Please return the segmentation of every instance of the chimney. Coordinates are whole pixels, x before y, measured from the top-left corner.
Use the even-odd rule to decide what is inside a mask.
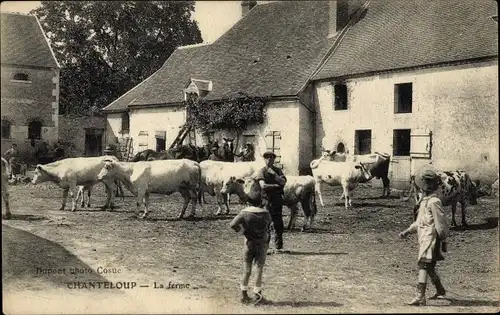
[[[246,15],[257,3],[257,1],[245,0],[241,2],[242,10],[242,17]]]
[[[335,1],[329,1],[329,37],[335,36],[335,34],[343,29],[347,25],[349,21],[351,16],[362,6],[365,0],[337,0]]]

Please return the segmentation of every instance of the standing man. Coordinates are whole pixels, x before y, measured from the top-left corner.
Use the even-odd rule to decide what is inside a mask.
[[[114,147],[111,145],[107,145],[103,151],[104,155],[108,155],[115,156],[116,158],[117,154]]]
[[[282,212],[284,201],[284,189],[287,179],[281,170],[273,165],[276,157],[274,152],[269,151],[262,154],[266,164],[258,173],[256,177],[263,191],[263,196],[267,201],[266,208],[269,212],[274,226],[274,239],[276,252],[280,254],[283,250],[283,237],[284,228]]]
[[[11,169],[11,175],[14,179],[16,174],[22,173],[21,172],[21,161],[19,157],[19,151],[16,143],[13,143],[10,149],[7,150],[4,154],[5,159],[8,161]]]
[[[246,142],[244,149],[239,153],[234,156],[241,157],[241,161],[245,162],[254,161],[255,161],[255,151],[252,144],[250,142]]]

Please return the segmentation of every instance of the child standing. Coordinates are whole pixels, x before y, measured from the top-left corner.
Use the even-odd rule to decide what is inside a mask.
[[[409,303],[409,305],[426,305],[426,299],[425,295],[427,284],[427,275],[438,292],[429,299],[444,298],[446,292],[435,269],[436,262],[444,259],[441,250],[446,253],[446,240],[449,234],[449,229],[441,200],[437,196],[434,192],[438,189],[440,182],[440,178],[433,170],[426,170],[415,176],[415,183],[423,192],[423,197],[420,203],[416,220],[409,228],[399,234],[399,238],[405,238],[408,234],[418,232],[419,251],[418,260],[419,273],[418,282],[418,296]]]
[[[241,303],[249,303],[251,300],[247,293],[249,280],[251,274],[253,261],[257,266],[257,272],[254,290],[255,295],[254,304],[266,302],[262,294],[262,276],[269,244],[270,234],[271,217],[268,211],[259,207],[262,201],[260,196],[256,196],[248,199],[249,206],[243,209],[230,223],[230,227],[237,232],[245,236],[245,241],[243,249],[244,266],[244,270],[241,282]]]

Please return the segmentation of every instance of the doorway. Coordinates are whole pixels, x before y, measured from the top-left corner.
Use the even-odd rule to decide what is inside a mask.
[[[85,156],[90,157],[96,156],[100,156],[102,153],[102,139],[104,131],[103,129],[93,128],[87,128],[89,129],[85,129]]]

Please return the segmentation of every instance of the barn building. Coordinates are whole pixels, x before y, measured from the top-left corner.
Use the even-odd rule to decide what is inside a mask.
[[[1,146],[5,151],[12,143],[16,143],[21,151],[30,151],[39,141],[46,141],[52,143],[58,140],[59,88],[60,67],[38,20],[35,16],[16,13],[7,13],[1,12],[1,19]]]
[[[496,20],[497,5],[495,1],[466,1],[443,0],[439,1],[372,1],[358,20],[348,27],[346,35],[326,62],[318,69],[313,77],[317,98],[316,145],[340,151],[344,148],[355,154],[364,154],[376,151],[387,152],[393,156],[391,171],[393,186],[406,185],[410,175],[425,164],[433,164],[434,168],[446,170],[465,169],[474,177],[491,184],[498,176],[498,27]]]
[[[212,44],[181,47],[174,52],[160,69],[144,81],[103,109],[107,114],[111,136],[120,138],[120,134],[127,134],[133,138],[134,151],[160,147],[172,143],[185,121],[186,113],[184,105],[185,89],[196,86],[205,99],[215,101],[236,96],[241,92],[249,95],[270,98],[266,107],[267,117],[265,122],[248,129],[241,140],[254,142],[260,151],[271,149],[278,155],[277,163],[289,174],[296,174],[301,170],[306,170],[314,153],[314,109],[313,86],[309,81],[317,66],[337,39],[339,30],[347,23],[347,19],[337,18],[337,9],[343,10],[343,17],[359,8],[361,1],[349,1],[350,6],[340,6],[341,2],[273,2],[254,6],[235,25]],[[208,136],[219,139],[223,136],[234,137],[225,130]],[[196,144],[202,141],[200,135],[196,135]]]
[[[410,174],[422,164],[432,163],[439,168],[466,168],[476,175],[498,177],[498,96],[497,3],[491,0],[467,2],[457,0],[427,1],[361,1],[340,0],[309,2],[270,2],[256,5],[248,10],[254,3],[246,1],[242,3],[245,15],[229,30],[213,43],[178,48],[158,71],[103,109],[108,119],[107,142],[131,138],[134,151],[169,147],[187,118],[184,103],[186,91],[195,91],[204,99],[215,101],[235,96],[241,92],[253,96],[269,97],[266,121],[247,130],[240,142],[253,141],[261,151],[271,149],[279,156],[278,164],[290,175],[307,172],[309,162],[320,154],[320,149],[332,149],[359,154],[386,152],[394,156],[390,174],[396,187],[407,185]],[[199,134],[192,134],[187,140],[199,145],[207,141]],[[226,131],[215,131],[210,137],[232,136]]]

